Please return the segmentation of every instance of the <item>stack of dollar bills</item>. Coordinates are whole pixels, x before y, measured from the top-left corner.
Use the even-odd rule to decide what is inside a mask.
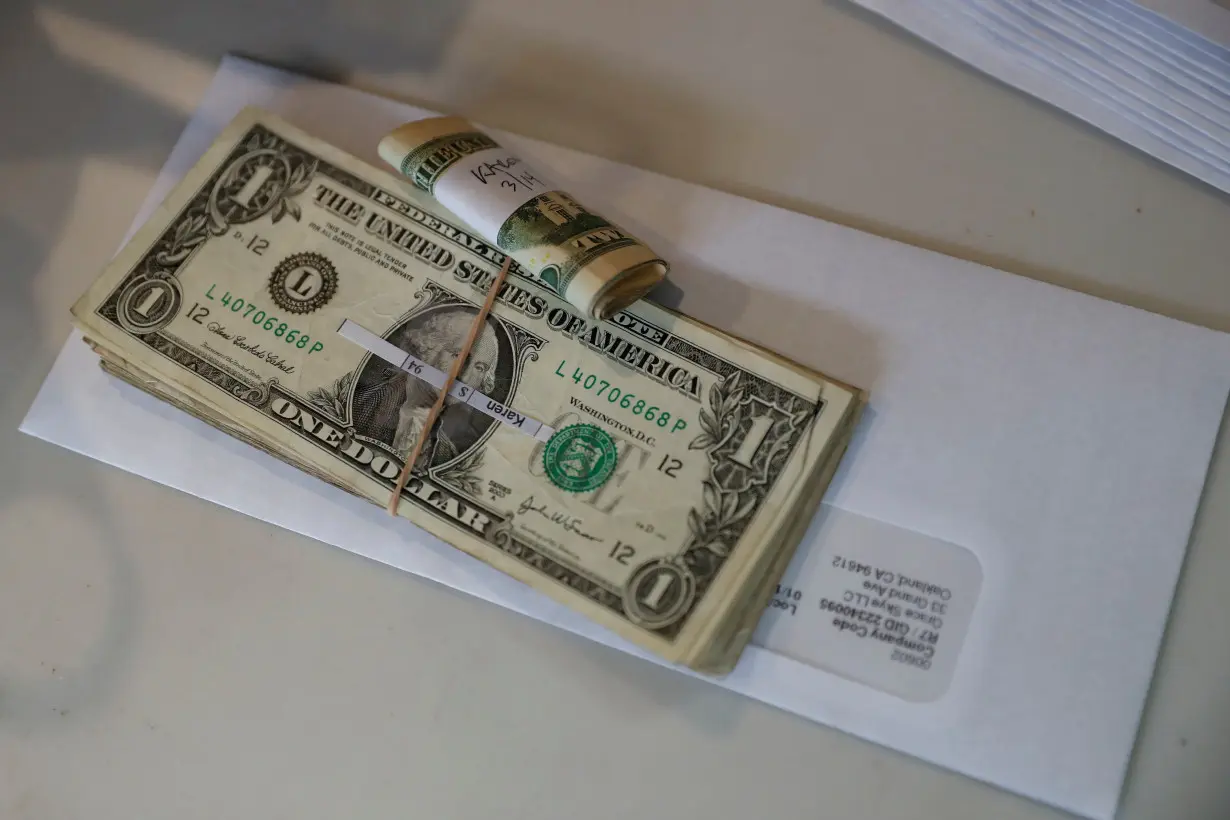
[[[423,530],[560,601],[667,660],[717,675],[732,669],[831,481],[865,400],[863,392],[645,300],[599,323],[571,306],[544,283],[513,266],[400,498],[399,514]],[[384,506],[505,255],[400,178],[367,165],[259,110],[248,109],[235,120],[73,307],[73,317],[109,373],[334,486]]]

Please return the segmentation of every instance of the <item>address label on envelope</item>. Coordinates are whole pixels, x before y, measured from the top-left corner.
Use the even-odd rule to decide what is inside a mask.
[[[753,640],[761,646],[910,701],[931,701],[943,695],[951,682],[981,587],[982,570],[973,552],[945,541],[826,505],[819,516],[818,539],[823,548],[801,553],[781,581]]]

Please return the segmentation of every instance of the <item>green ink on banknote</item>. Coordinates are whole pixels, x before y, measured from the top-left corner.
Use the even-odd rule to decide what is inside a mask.
[[[601,487],[614,472],[618,459],[614,441],[608,433],[594,425],[578,424],[564,428],[552,435],[544,450],[543,459],[547,475],[555,485],[569,492],[588,492]]]

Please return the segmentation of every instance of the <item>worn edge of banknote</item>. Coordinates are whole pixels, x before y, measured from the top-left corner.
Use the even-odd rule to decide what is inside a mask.
[[[688,614],[687,623],[670,640],[621,618],[562,584],[555,584],[482,541],[431,517],[416,517],[408,511],[403,514],[429,532],[575,608],[627,638],[671,660],[694,666],[730,666],[730,650],[717,665],[706,661],[716,640],[738,645],[738,635],[751,632],[744,627],[729,631],[736,606],[746,607],[749,582],[764,590],[765,562],[784,571],[783,552],[787,561],[805,527],[794,526],[789,541],[756,549],[754,533],[743,532],[748,546],[716,572],[707,593]],[[273,135],[328,163],[336,172],[353,174],[370,184],[372,179],[405,196],[395,177],[366,164],[255,108],[240,114],[76,304],[73,312],[85,333],[106,348],[122,352],[135,337],[112,322],[101,322],[93,310],[136,271],[136,265],[154,248],[172,221],[209,182],[215,184],[253,126],[261,125]],[[814,389],[813,404],[836,414],[819,444],[826,452],[812,453],[809,462],[825,475],[808,482],[803,455],[814,442],[801,443],[776,478],[784,484],[799,484],[778,500],[777,515],[797,515],[809,520],[833,470],[866,398],[865,392],[842,384],[749,343],[721,334],[711,338],[715,346],[742,349],[779,368],[778,376],[794,384],[804,395],[809,384]],[[275,440],[279,431],[263,414],[241,401],[228,407],[237,398],[220,390],[217,395],[197,395],[200,416],[211,414],[230,420],[230,427],[251,431],[245,439]],[[146,378],[170,385],[171,389],[191,396],[196,382],[168,362],[156,358],[134,367]],[[321,478],[383,505],[391,484],[361,475]],[[632,312],[648,321],[664,324],[678,315],[650,303],[639,303]],[[755,530],[765,534],[780,531],[783,523],[756,516]],[[311,453],[286,452],[288,462],[311,463]],[[432,214],[431,203],[420,200],[413,205]],[[806,436],[817,437],[816,425],[808,423]],[[708,332],[701,323],[689,319],[695,329]],[[295,203],[285,200],[275,207],[292,208]],[[708,397],[715,404],[723,399],[715,394]],[[500,256],[493,251],[492,268]]]

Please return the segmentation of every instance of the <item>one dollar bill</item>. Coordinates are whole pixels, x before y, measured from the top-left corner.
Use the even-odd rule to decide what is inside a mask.
[[[715,674],[732,668],[837,465],[863,402],[862,393],[685,317],[642,301],[599,323],[516,267],[503,286],[401,499],[400,514],[428,532],[580,611],[608,628],[670,660]],[[384,506],[437,394],[431,373],[448,371],[505,256],[389,176],[265,113],[250,108],[236,119],[73,307],[73,315],[110,372],[335,485]]]
[[[510,255],[529,273],[585,314],[604,320],[643,297],[667,275],[668,264],[637,238],[584,206],[518,157],[464,119],[456,117],[435,117],[406,123],[383,138],[378,146],[381,157],[408,178],[411,183],[461,218],[474,232]]]

